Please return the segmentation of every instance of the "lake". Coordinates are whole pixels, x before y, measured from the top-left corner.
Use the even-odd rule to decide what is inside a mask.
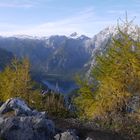
[[[54,80],[43,80],[43,83],[50,89],[54,91],[59,92],[63,94],[68,94],[72,92],[74,90],[78,88],[78,87],[74,81],[68,81]]]

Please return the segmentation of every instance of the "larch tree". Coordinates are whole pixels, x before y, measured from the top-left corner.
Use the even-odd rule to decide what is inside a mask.
[[[78,98],[77,96],[76,102],[85,113],[88,117],[103,116],[107,116],[114,113],[115,114],[119,113],[120,114],[125,114],[127,109],[127,106],[132,97],[136,95],[140,96],[140,49],[139,30],[140,29],[136,28],[131,31],[131,25],[127,23],[125,23],[122,27],[118,27],[118,34],[113,38],[111,43],[108,47],[105,53],[97,56],[96,63],[92,70],[91,75],[92,79],[97,82],[92,83],[94,86],[91,87],[91,83],[87,82],[84,86],[81,86],[80,90],[80,94]]]
[[[25,58],[21,61],[14,59],[11,64],[12,65],[7,66],[4,71],[0,73],[0,92],[1,100],[4,101],[8,99],[9,98],[16,97],[20,97],[24,99],[29,103],[31,98],[33,99],[32,94],[35,90],[33,90],[33,85],[34,85],[31,79],[30,74],[30,65],[29,60]]]

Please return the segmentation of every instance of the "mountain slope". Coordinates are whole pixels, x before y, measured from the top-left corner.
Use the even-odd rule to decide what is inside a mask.
[[[13,58],[13,54],[5,50],[0,48],[0,70],[4,69],[5,66],[9,64],[14,57]]]
[[[91,54],[87,49],[85,46],[85,42],[90,39],[89,38],[85,36],[80,36],[76,38],[61,36],[55,35],[57,36],[52,36],[48,38],[44,38],[36,39],[38,38],[16,37],[10,37],[6,38],[2,37],[0,39],[0,48],[3,48],[11,52],[16,56],[19,58],[28,57],[31,63],[32,69],[32,73],[39,75],[47,75],[65,77],[70,78],[76,73],[82,70],[86,62],[88,62],[91,56]]]
[[[106,28],[100,32],[92,38],[86,37],[88,36],[82,35],[80,36],[76,33],[71,34],[69,37],[65,36],[54,35],[54,36],[38,38],[39,37],[22,36],[10,37],[4,38],[6,37],[0,37],[0,48],[3,48],[11,52],[16,56],[19,58],[28,57],[31,63],[32,73],[38,77],[43,76],[55,77],[65,79],[72,79],[73,76],[77,73],[84,73],[88,71],[90,72],[91,69],[95,62],[95,58],[97,54],[105,52],[109,42],[110,42],[113,36],[117,35],[117,27],[112,26]]]
[[[91,47],[95,49],[92,49],[92,53],[90,61],[88,62],[89,68],[88,74],[89,74],[92,68],[96,62],[96,56],[100,54],[101,54],[101,55],[105,53],[108,48],[109,47],[112,40],[112,38],[113,38],[117,39],[121,37],[119,31],[119,30],[123,31],[126,31],[127,30],[125,26],[121,25],[118,30],[118,27],[116,26],[111,26],[106,28],[93,37],[91,40],[88,40],[88,46],[93,46]],[[132,37],[135,41],[135,39],[137,40],[139,33],[140,28],[136,25],[134,25],[130,27],[128,32]]]
[[[102,53],[104,53],[113,36],[117,35],[117,29],[114,27],[108,27],[100,32],[92,38],[85,36],[84,35],[80,36],[76,33],[74,33],[68,37],[66,36],[62,36],[56,35],[48,37],[42,37],[42,38],[26,36],[4,37],[0,37],[0,48],[2,48],[12,53],[17,57],[20,59],[21,58],[28,57],[31,63],[31,73],[33,78],[42,82],[44,81],[49,82],[49,86],[52,82],[53,84],[54,89],[55,87],[57,82],[58,82],[60,86],[62,82],[63,84],[64,82],[69,83],[69,81],[72,81],[74,76],[78,73],[82,74],[82,75],[86,74],[88,76],[93,66],[96,62],[95,59],[97,54]],[[76,87],[72,85],[72,89]]]

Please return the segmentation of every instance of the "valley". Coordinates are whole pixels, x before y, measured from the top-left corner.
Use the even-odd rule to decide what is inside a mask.
[[[0,0],[0,140],[140,140],[140,13],[140,0],[124,0],[120,1],[114,0]]]
[[[96,53],[98,53],[105,50],[101,48],[104,48],[114,33],[114,27],[110,27],[112,28],[107,28],[103,30],[96,35],[92,38],[90,38],[84,35],[79,35],[76,33],[74,33],[70,36],[62,36],[56,35],[48,37],[42,37],[42,38],[27,36],[18,36],[4,37],[0,37],[0,48],[10,53],[15,57],[19,59],[28,58],[31,64],[31,75],[40,81],[45,81],[46,85],[51,89],[55,89],[56,83],[58,82],[60,87],[60,91],[63,93],[70,92],[77,87],[75,84],[75,76],[80,74],[80,75],[88,73],[88,72],[92,66],[93,61],[94,63]]]
[[[136,112],[139,107],[139,96],[134,93],[138,91],[139,80],[137,74],[139,71],[139,52],[135,46],[137,43],[134,38],[130,41],[121,31],[119,34],[115,27],[107,27],[92,38],[83,35],[77,36],[77,33],[73,33],[72,36],[62,36],[57,35],[48,37],[39,38],[27,37],[25,36],[0,37],[0,64],[1,71],[0,76],[0,92],[1,100],[3,101],[7,100],[0,108],[1,112],[0,117],[6,116],[11,122],[12,116],[18,121],[18,125],[22,124],[22,115],[24,115],[27,120],[34,119],[38,122],[38,117],[41,117],[41,121],[49,122],[48,117],[52,121],[51,125],[54,130],[48,129],[48,123],[43,126],[38,123],[36,125],[42,127],[40,131],[46,134],[41,136],[42,138],[47,136],[52,139],[58,139],[64,136],[64,140],[67,140],[67,138],[72,137],[76,140],[88,140],[96,138],[111,140],[117,139],[121,140],[129,140],[129,136],[133,138],[139,138],[139,135],[135,135],[139,128],[139,124],[137,121],[140,113]],[[3,115],[3,107],[6,111],[8,109],[4,107],[12,107],[7,104],[13,104],[13,110],[16,110]],[[5,135],[1,132],[1,136],[7,138],[12,132],[5,129]],[[32,131],[36,130],[36,135],[40,136],[41,133],[35,128],[28,128]],[[18,127],[18,135],[14,134],[15,138],[21,133],[21,129]],[[34,121],[26,124],[34,127]],[[8,125],[3,118],[2,125]],[[76,81],[76,76],[80,76],[80,80]],[[122,100],[126,100],[127,105],[126,107]],[[124,39],[124,44],[121,44],[121,39]],[[132,134],[128,134],[129,130],[133,132]],[[46,112],[38,112],[37,109]],[[131,70],[135,73],[133,77]],[[23,137],[27,136],[25,131]],[[129,77],[129,76],[133,78],[133,82]],[[52,135],[47,135],[49,131]],[[24,102],[28,103],[29,108]],[[130,84],[133,90],[129,88]],[[125,49],[121,49],[123,45]],[[129,83],[125,81],[129,79]],[[47,126],[47,130],[43,128]],[[30,136],[34,138],[34,134]],[[47,111],[48,116],[45,115]],[[113,39],[117,39],[114,42]],[[135,67],[132,65],[138,65]],[[135,29],[138,30],[137,26]]]

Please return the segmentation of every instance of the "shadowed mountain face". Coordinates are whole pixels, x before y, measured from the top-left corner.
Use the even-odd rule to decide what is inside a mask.
[[[85,64],[90,60],[91,54],[85,46],[85,42],[90,39],[86,36],[82,36],[77,38],[68,37],[64,36],[52,36],[49,38],[33,39],[27,38],[23,38],[11,37],[5,38],[1,37],[0,40],[0,48],[2,48],[11,52],[16,56],[20,58],[28,57],[31,63],[32,67],[32,72],[35,73],[45,75],[49,75],[61,77],[67,77],[71,78],[75,73],[79,72],[83,69]]]
[[[105,52],[109,45],[108,45],[111,41],[112,37],[114,37],[118,35],[118,28],[114,26],[109,26],[91,38],[88,37],[84,35],[79,36],[76,32],[71,34],[69,37],[65,36],[54,35],[54,36],[38,38],[38,37],[25,36],[7,37],[0,37],[0,48],[2,48],[12,53],[19,58],[21,58],[28,57],[31,63],[32,67],[32,73],[39,76],[41,75],[45,76],[61,78],[68,79],[72,79],[73,76],[77,73],[85,72],[90,71],[95,62],[96,55],[101,53],[101,54]],[[138,27],[134,27],[135,31]]]
[[[13,58],[13,54],[12,53],[0,48],[0,70],[4,69],[4,67],[10,63]]]

